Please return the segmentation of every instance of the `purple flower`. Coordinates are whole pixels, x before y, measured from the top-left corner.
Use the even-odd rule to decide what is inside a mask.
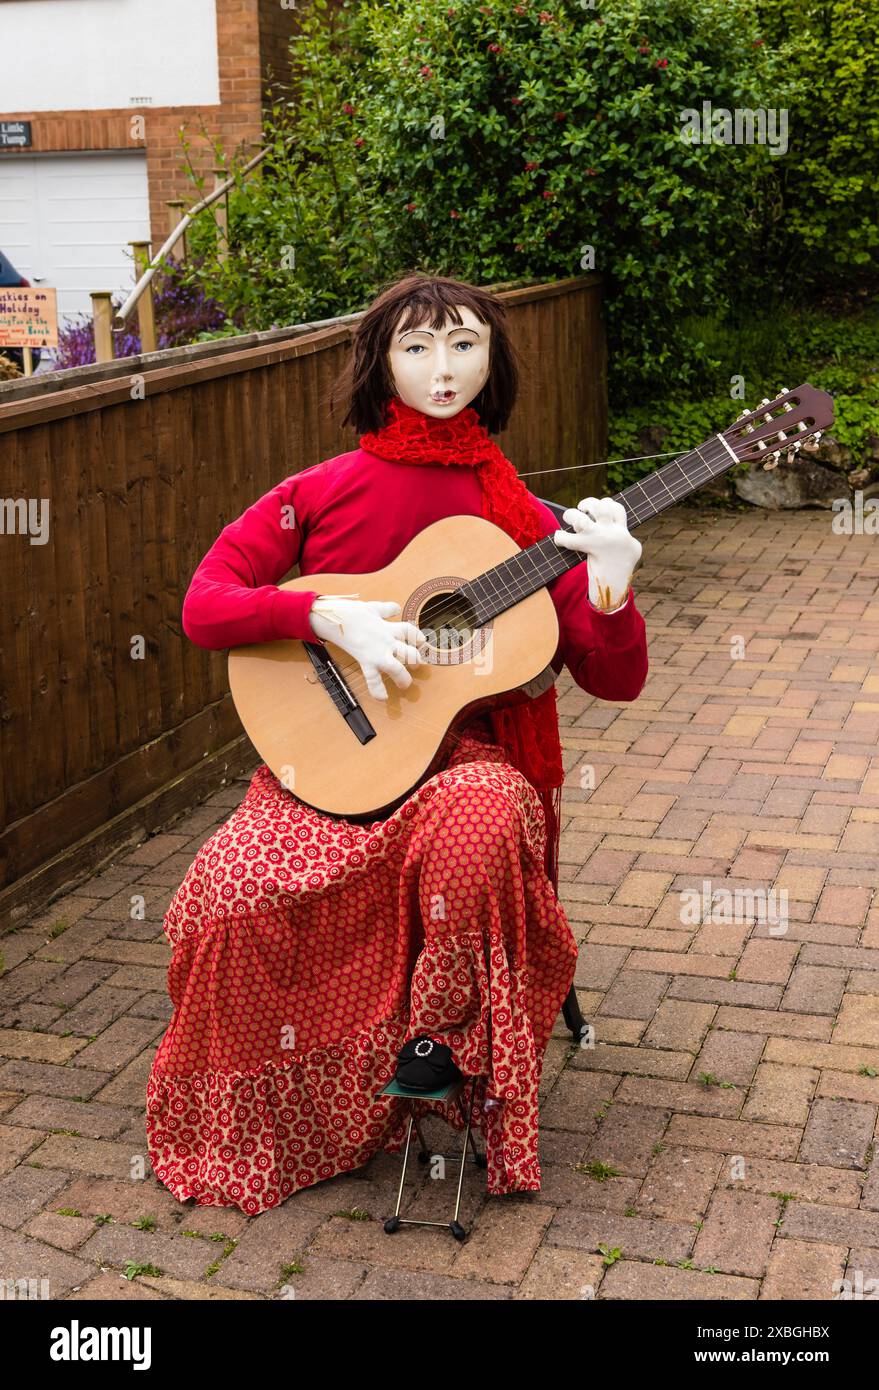
[[[184,282],[184,269],[175,263],[154,276],[154,311],[159,349],[185,345],[194,341],[200,332],[219,328],[226,322],[226,314],[216,302],[207,296],[199,285]],[[94,363],[95,355],[93,321],[88,315],[80,315],[78,321],[74,320],[59,329],[58,346],[53,355],[55,368],[63,369]],[[114,354],[117,359],[137,355],[142,351],[135,312],[127,328],[114,336]],[[121,306],[121,301],[113,301],[114,312]],[[197,266],[197,262],[190,262],[186,269]]]

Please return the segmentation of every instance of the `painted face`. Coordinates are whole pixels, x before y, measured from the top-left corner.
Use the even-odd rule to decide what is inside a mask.
[[[459,305],[460,326],[447,317],[440,328],[432,328],[428,316],[415,327],[402,332],[399,327],[394,330],[388,354],[388,366],[397,393],[405,403],[427,415],[435,417],[454,416],[475,399],[488,378],[490,366],[490,325],[481,321],[467,306]]]

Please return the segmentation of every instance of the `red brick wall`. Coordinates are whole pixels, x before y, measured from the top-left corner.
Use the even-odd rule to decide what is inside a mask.
[[[98,111],[0,112],[3,119],[31,121],[34,146],[19,153],[25,156],[35,151],[146,150],[149,185],[152,246],[156,250],[169,232],[168,199],[183,198],[189,205],[197,199],[195,188],[184,172],[178,129],[185,124],[192,145],[191,162],[207,176],[207,187],[213,187],[214,155],[208,140],[220,136],[227,154],[244,149],[250,155],[258,148],[261,130],[261,92],[263,72],[271,54],[272,66],[279,66],[282,40],[296,21],[296,10],[284,10],[276,0],[216,0],[220,105],[130,108]],[[132,139],[132,117],[144,118],[144,139]],[[207,139],[201,132],[202,123],[209,133]]]

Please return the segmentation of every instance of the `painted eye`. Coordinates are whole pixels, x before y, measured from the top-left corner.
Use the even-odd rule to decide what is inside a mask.
[[[406,350],[407,353],[420,352],[426,350],[424,344],[416,344],[414,345],[409,345]]]
[[[468,350],[472,348],[474,344],[468,340],[461,340],[454,346],[457,348],[463,347]]]

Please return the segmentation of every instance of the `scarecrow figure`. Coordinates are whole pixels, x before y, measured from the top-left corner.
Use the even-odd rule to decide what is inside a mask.
[[[405,1132],[404,1101],[377,1095],[392,1077],[404,1044],[425,1036],[447,1047],[460,1074],[478,1078],[472,1121],[485,1140],[489,1194],[540,1190],[537,1090],[546,1046],[573,979],[578,947],[556,892],[562,765],[554,685],[524,705],[480,711],[444,739],[437,770],[384,819],[357,821],[327,816],[299,801],[263,763],[239,806],[200,849],[168,908],[163,926],[173,951],[167,982],[175,1011],[157,1052],[147,1087],[147,1145],[155,1174],[179,1199],[261,1213],[302,1188],[363,1166],[377,1151],[398,1152]],[[586,498],[563,514],[567,532],[525,486],[492,437],[508,423],[518,390],[517,354],[502,303],[488,292],[455,280],[416,273],[387,286],[356,325],[351,358],[337,386],[360,447],[286,478],[226,527],[196,569],[183,606],[183,630],[197,645],[216,650],[280,639],[331,641],[360,663],[370,699],[388,699],[388,681],[405,690],[424,655],[422,630],[399,620],[400,606],[276,587],[297,562],[301,573],[370,573],[386,567],[422,529],[449,515],[484,516],[525,548],[546,536],[588,557],[549,585],[561,633],[553,664],[596,698],[635,700],[648,673],[645,628],[629,583],[641,551],[618,502]],[[417,1102],[461,1129],[461,1114],[452,1102]]]

